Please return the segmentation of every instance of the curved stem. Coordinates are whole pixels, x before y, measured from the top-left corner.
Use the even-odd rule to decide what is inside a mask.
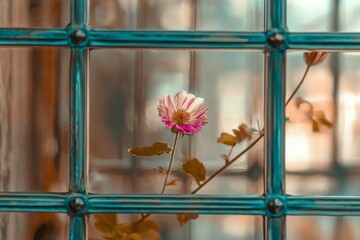
[[[174,144],[173,142],[173,147],[170,159],[169,165],[167,170],[166,175],[161,192],[160,194],[163,194],[165,190],[167,183],[168,178],[170,175],[173,162],[175,150],[176,150],[176,147],[179,133],[175,133]]]
[[[263,138],[264,134],[264,129],[263,129],[258,137],[248,146],[241,152],[231,160],[229,162],[214,173],[202,183],[195,189],[191,192],[191,194],[195,194],[196,193],[200,190],[209,182],[215,177],[225,170],[226,169],[239,158],[254,146],[257,142]],[[286,107],[293,98],[303,83],[308,73],[311,66],[307,65],[307,67],[300,82],[299,82],[297,86],[294,90],[291,95],[287,100],[285,105]]]
[[[202,183],[195,189],[191,192],[191,194],[195,194],[196,193],[200,190],[209,182],[215,177],[225,170],[225,169],[233,163],[244,154],[249,150],[264,136],[264,132],[262,130],[262,133],[249,145],[241,152],[231,160],[229,162],[214,173]]]
[[[305,71],[301,80],[297,86],[294,90],[291,95],[286,102],[285,106],[287,106],[292,99],[295,95],[303,83],[309,71],[311,66],[309,65],[307,65],[307,67]]]
[[[199,191],[208,183],[214,178],[221,173],[248,151],[260,141],[264,136],[264,129],[262,129],[259,136],[253,141],[242,151],[214,173],[209,177],[195,189],[191,192],[191,194],[195,194]],[[311,66],[308,65],[301,80],[291,95],[287,100],[285,106],[287,106],[289,102],[290,102],[297,92],[300,87],[303,83],[308,73]],[[168,174],[171,170],[171,166],[178,136],[176,135],[175,137],[172,155],[170,161],[169,167],[170,171],[167,172],[167,176],[164,183],[163,190],[165,189]],[[145,214],[138,220],[132,224],[133,226],[138,224],[140,223],[150,216],[152,214]],[[232,151],[232,147],[229,152],[228,157],[229,157]]]
[[[167,185],[167,181],[170,175],[173,162],[175,152],[178,138],[179,134],[180,133],[175,133],[175,135],[172,152],[171,155],[168,168],[166,173],[166,177],[165,177],[162,189],[160,194],[163,194],[165,190]],[[140,219],[133,223],[132,222],[132,226],[135,226],[143,221],[151,215],[152,214],[142,214]]]

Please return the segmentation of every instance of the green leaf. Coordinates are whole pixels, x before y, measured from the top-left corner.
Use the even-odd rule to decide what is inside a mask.
[[[171,150],[171,149],[166,142],[156,142],[151,146],[140,146],[132,149],[128,149],[128,152],[131,153],[136,156],[154,156],[161,155],[165,153],[169,153]]]
[[[222,143],[229,146],[233,146],[232,147],[236,145],[236,137],[230,134],[226,133],[222,132],[224,133],[221,133],[221,135],[217,140],[218,143]]]
[[[190,220],[194,220],[198,218],[200,216],[197,214],[177,214],[177,219],[181,226],[182,226]]]
[[[245,140],[251,139],[252,135],[251,132],[246,124],[245,125],[244,123],[239,125],[238,129],[233,129],[233,133],[235,134],[237,143],[240,143],[244,141]]]
[[[182,164],[182,168],[184,171],[186,173],[190,175],[195,179],[198,184],[200,184],[200,182],[205,180],[206,174],[206,170],[204,164],[201,162],[196,158],[193,158],[188,160]]]
[[[117,225],[116,214],[95,214],[94,216],[96,221],[95,224],[96,230],[97,228],[100,232],[107,233],[112,232],[113,228]]]
[[[316,119],[318,122],[319,123],[325,126],[330,128],[332,127],[332,123],[327,119],[324,112],[322,111],[318,111],[316,114]]]

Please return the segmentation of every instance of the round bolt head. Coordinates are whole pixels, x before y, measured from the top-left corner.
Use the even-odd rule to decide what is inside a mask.
[[[278,48],[283,45],[285,40],[283,35],[279,34],[280,33],[276,33],[274,34],[269,36],[267,40],[269,44],[273,47]]]
[[[70,212],[76,213],[84,209],[85,205],[84,201],[79,197],[75,197],[74,199],[69,202],[69,209],[72,211]]]
[[[84,30],[82,29],[78,29],[76,30],[72,33],[70,37],[71,37],[72,42],[76,44],[79,44],[85,41],[86,37],[86,34]]]
[[[278,198],[274,198],[272,199],[268,202],[267,207],[270,212],[274,214],[278,214],[283,211],[284,207],[284,204],[282,200]]]

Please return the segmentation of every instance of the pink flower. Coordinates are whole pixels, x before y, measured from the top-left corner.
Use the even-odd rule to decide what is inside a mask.
[[[189,134],[189,135],[197,133],[201,130],[201,127],[208,123],[208,119],[205,114],[208,108],[204,106],[204,99],[195,96],[184,91],[180,91],[173,96],[168,95],[160,99],[159,100],[158,110],[158,114],[167,127],[168,128],[175,132],[180,132],[184,134]]]

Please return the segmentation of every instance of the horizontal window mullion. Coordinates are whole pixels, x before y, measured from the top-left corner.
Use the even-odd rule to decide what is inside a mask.
[[[288,33],[287,40],[287,49],[308,50],[314,50],[318,49],[329,50],[360,50],[360,33],[337,33],[333,32],[331,33]]]
[[[266,33],[262,32],[207,32],[185,31],[105,31],[89,30],[89,45],[92,47],[133,47],[156,48],[189,48],[212,49],[210,48],[221,49],[226,48],[233,49],[237,48],[256,49],[262,49],[266,48],[267,38]]]
[[[104,195],[102,196],[90,196],[88,201],[89,205],[88,209],[89,213],[114,212],[123,213],[162,213],[166,214],[177,213],[188,213],[211,214],[232,214],[255,215],[265,215],[265,199],[261,196],[236,196],[228,197],[206,196],[183,195],[179,196],[175,195],[123,195],[120,197],[108,195]]]
[[[0,45],[19,46],[69,46],[69,29],[14,29],[0,28]]]

